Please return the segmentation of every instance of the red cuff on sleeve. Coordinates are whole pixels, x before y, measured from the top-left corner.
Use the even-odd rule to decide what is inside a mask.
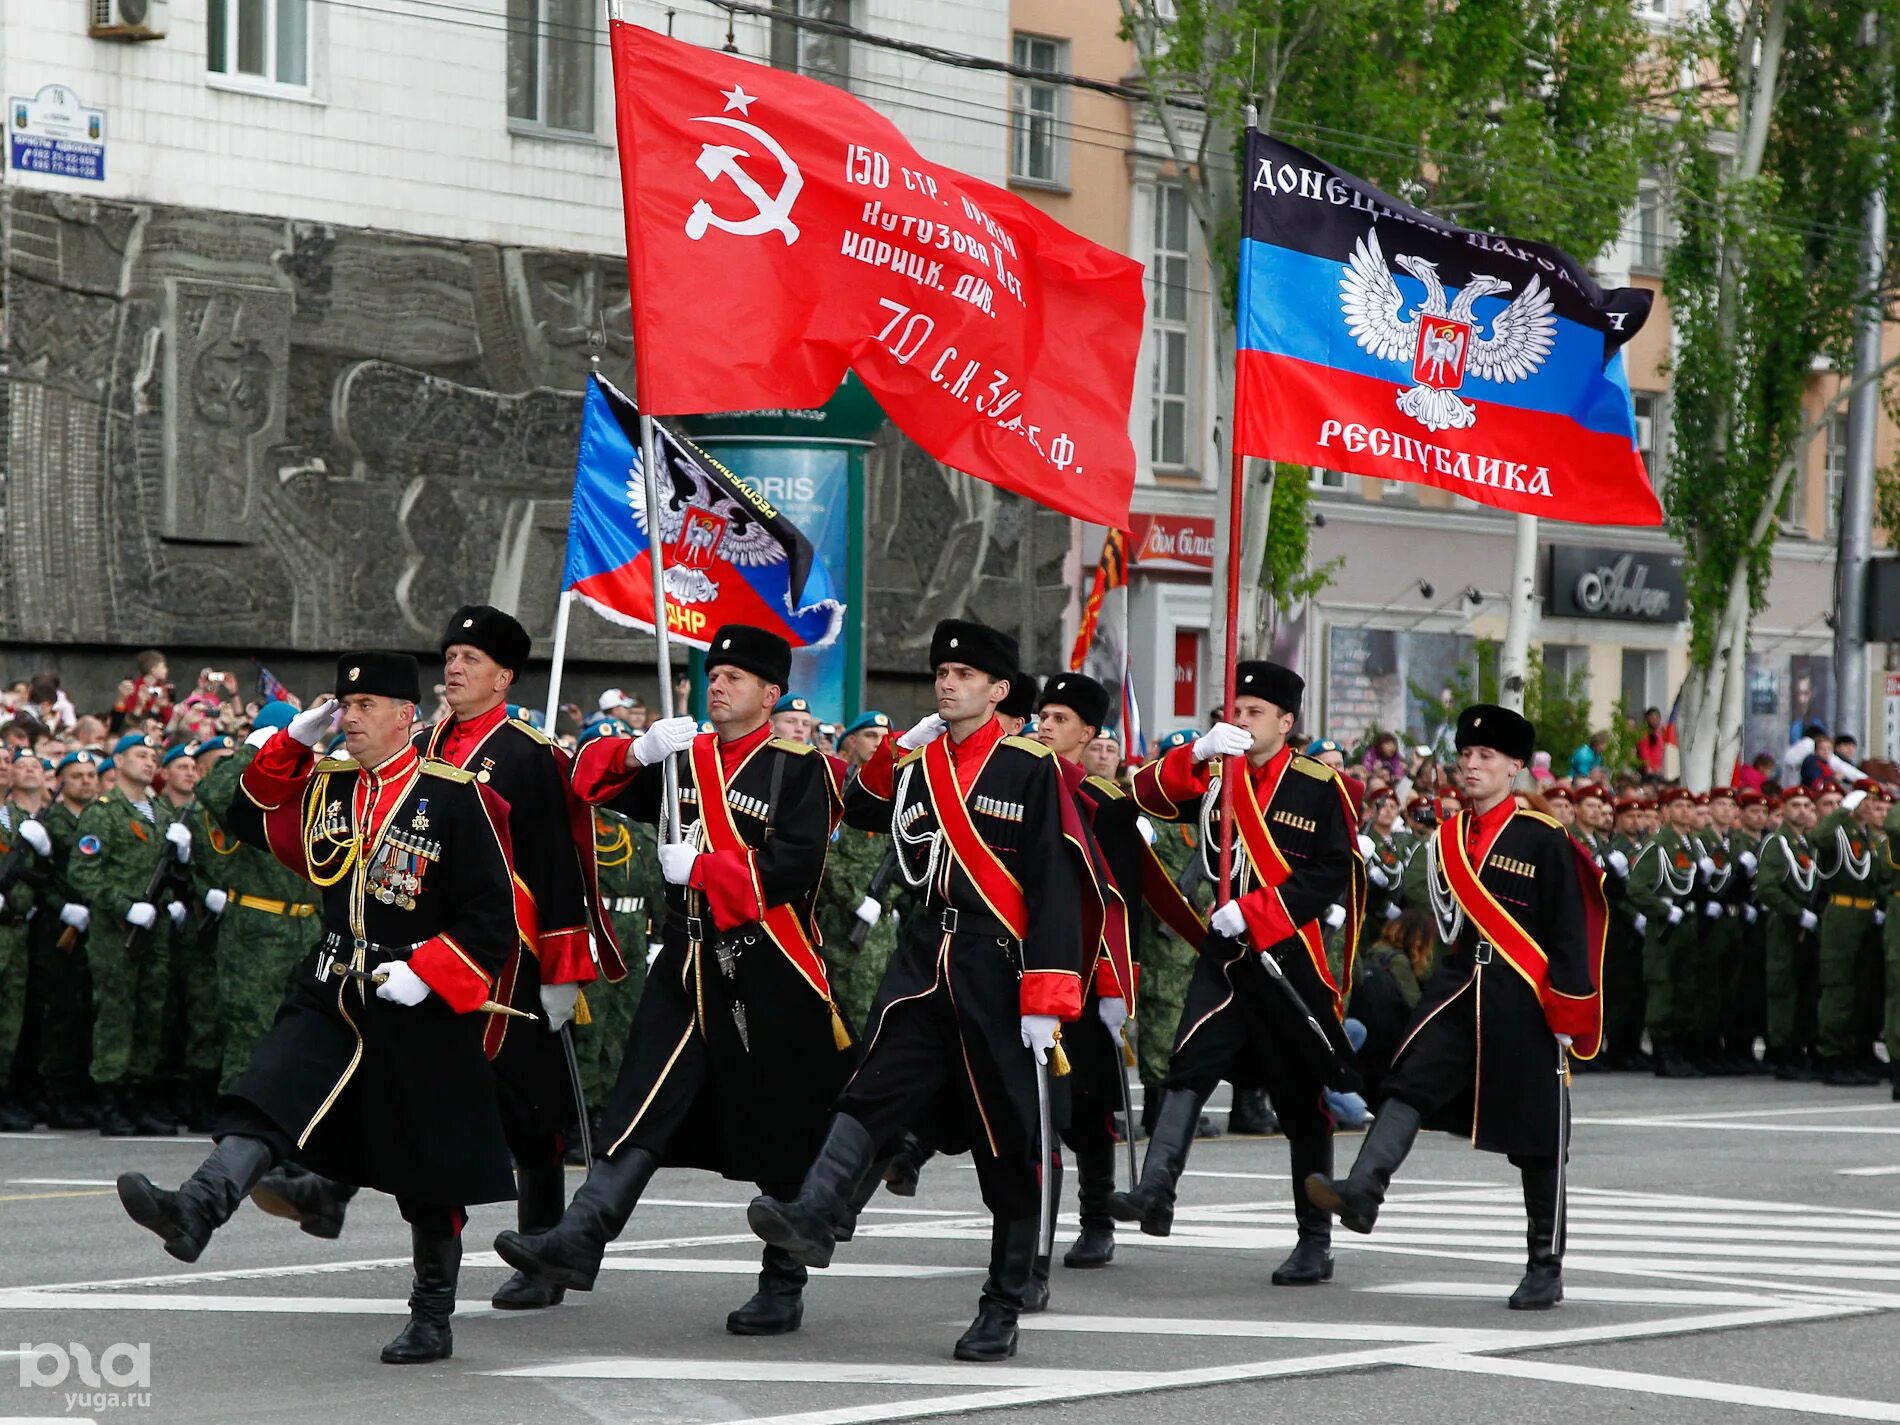
[[[419,946],[411,955],[408,964],[420,979],[456,1013],[468,1013],[479,1008],[489,998],[491,983],[489,978],[451,937],[439,935]]]
[[[1132,966],[1132,975],[1136,984],[1126,987],[1122,986],[1111,956],[1104,954],[1097,959],[1094,975],[1093,986],[1098,998],[1120,997],[1132,1003],[1137,999],[1140,974],[1140,965]]]
[[[735,851],[703,852],[694,860],[690,880],[691,886],[703,892],[716,926],[723,931],[758,920],[763,913],[763,907],[750,855]]]
[[[587,804],[598,805],[611,801],[628,787],[641,770],[638,764],[632,769],[626,768],[626,756],[633,740],[621,737],[605,736],[593,740],[576,755],[570,776],[573,790]]]
[[[1265,950],[1293,937],[1298,929],[1291,921],[1277,889],[1261,888],[1248,893],[1239,900],[1238,905],[1247,924],[1254,947],[1258,950]]]
[[[867,791],[883,800],[890,800],[894,794],[894,781],[895,755],[894,738],[888,736],[881,739],[857,774],[859,784]]]
[[[1027,970],[1020,979],[1020,1014],[1053,1016],[1064,1021],[1079,1019],[1082,1010],[1083,998],[1081,977],[1074,972],[1054,970]]]
[[[313,750],[288,735],[287,729],[280,728],[257,752],[240,776],[240,783],[245,793],[256,805],[265,810],[274,810],[295,800],[315,761]]]
[[[540,978],[543,984],[592,983],[597,977],[597,971],[589,945],[589,936],[586,927],[571,927],[566,929],[540,933],[536,947]]]
[[[1564,1034],[1578,1040],[1588,1039],[1596,1033],[1599,1020],[1599,1003],[1596,996],[1580,997],[1569,996],[1547,986],[1543,996],[1543,1008],[1547,1023],[1553,1033]]]

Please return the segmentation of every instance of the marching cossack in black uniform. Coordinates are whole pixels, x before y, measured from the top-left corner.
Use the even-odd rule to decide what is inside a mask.
[[[575,761],[574,786],[583,800],[662,827],[661,861],[669,883],[662,949],[649,971],[602,1127],[601,1155],[557,1227],[540,1233],[502,1233],[494,1245],[504,1259],[543,1286],[591,1290],[606,1244],[621,1233],[652,1175],[661,1165],[699,1167],[790,1195],[819,1148],[830,1106],[852,1065],[850,1038],[833,1005],[811,913],[841,801],[827,759],[810,746],[774,737],[765,716],[790,678],[790,647],[784,640],[760,629],[731,624],[714,633],[706,658],[707,675],[734,668],[769,685],[754,727],[700,734],[689,717],[660,721],[637,740],[607,736],[591,740]],[[767,1246],[755,1298],[728,1317],[728,1328],[740,1334],[776,1334],[798,1327],[806,1269],[779,1248]],[[680,841],[670,845],[664,814],[665,763],[678,752]]]
[[[850,1238],[854,1202],[879,1159],[907,1129],[942,1152],[970,1151],[993,1223],[989,1273],[977,1319],[956,1345],[959,1359],[996,1360],[1015,1353],[1018,1314],[1029,1291],[1038,1244],[1040,1180],[1052,1148],[1039,1143],[1038,1079],[1046,1072],[1060,1021],[1076,1019],[1083,1003],[1083,947],[1099,940],[1101,908],[1084,848],[1084,832],[1051,754],[1041,743],[1005,734],[993,712],[1019,667],[1015,640],[981,624],[951,620],[939,623],[930,646],[940,712],[876,751],[846,790],[845,819],[855,827],[892,834],[904,876],[919,895],[873,1005],[860,1064],[841,1095],[826,1141],[796,1194],[762,1195],[748,1210],[754,1232],[810,1266],[828,1266],[836,1242]]]
[[[1332,1170],[1332,1123],[1322,1090],[1357,1085],[1343,1023],[1343,986],[1349,985],[1366,885],[1348,790],[1332,768],[1293,751],[1284,741],[1303,700],[1304,680],[1279,664],[1243,661],[1235,670],[1235,716],[1247,716],[1254,730],[1227,722],[1139,770],[1133,783],[1139,809],[1155,819],[1201,823],[1208,876],[1218,882],[1218,820],[1223,796],[1217,756],[1244,767],[1232,790],[1234,865],[1226,903],[1216,908],[1194,969],[1139,1184],[1110,1198],[1111,1212],[1150,1235],[1168,1236],[1179,1182],[1204,1102],[1223,1077],[1240,1089],[1266,1088],[1289,1143],[1298,1240],[1293,1253],[1271,1275],[1275,1285],[1304,1285],[1331,1278],[1330,1219],[1306,1198],[1305,1178]],[[1328,964],[1321,925],[1342,916],[1346,925],[1344,966],[1337,978]]]
[[[220,1101],[215,1150],[177,1192],[160,1191],[139,1173],[120,1177],[120,1196],[132,1218],[160,1235],[172,1256],[191,1262],[272,1164],[288,1161],[342,1183],[391,1192],[412,1227],[415,1276],[411,1324],[382,1354],[392,1364],[447,1357],[466,1205],[511,1199],[515,1187],[482,1038],[499,979],[518,942],[504,804],[469,773],[423,758],[403,740],[372,765],[314,756],[338,709],[326,700],[265,742],[243,776],[228,826],[321,889],[323,931],[247,1070]],[[336,688],[347,708],[357,695],[412,705],[419,697],[418,665],[406,654],[361,653],[339,659]]]
[[[1514,804],[1509,764],[1501,768],[1494,801],[1479,799],[1440,825],[1428,846],[1428,883],[1434,912],[1447,947],[1381,1085],[1382,1103],[1349,1177],[1336,1181],[1317,1174],[1308,1185],[1313,1198],[1355,1232],[1371,1231],[1390,1180],[1422,1126],[1467,1135],[1478,1149],[1505,1154],[1520,1169],[1528,1220],[1528,1271],[1510,1301],[1512,1309],[1545,1309],[1562,1301],[1561,1264],[1564,1241],[1563,1170],[1568,1148],[1568,1054],[1587,1059],[1597,1054],[1602,1033],[1601,970],[1607,919],[1601,869],[1556,820]],[[1476,704],[1461,712],[1455,736],[1458,750],[1487,749],[1521,768],[1532,756],[1534,729],[1521,715],[1499,707]]]

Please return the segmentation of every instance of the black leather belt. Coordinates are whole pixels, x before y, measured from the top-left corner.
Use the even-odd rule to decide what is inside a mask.
[[[353,954],[360,949],[365,955],[401,959],[407,959],[419,945],[427,942],[417,942],[402,946],[389,946],[331,931],[326,933],[322,943],[324,948],[340,954],[346,953]]]
[[[1492,943],[1481,938],[1474,945],[1471,953],[1474,964],[1479,965],[1491,964],[1496,950]]]
[[[1017,937],[1014,931],[998,918],[986,911],[962,909],[957,907],[939,906],[929,908],[926,913],[936,918],[943,934],[970,934],[1016,941]]]

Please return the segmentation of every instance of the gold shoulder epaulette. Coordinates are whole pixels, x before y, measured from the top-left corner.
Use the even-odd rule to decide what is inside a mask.
[[[1297,753],[1292,757],[1292,764],[1295,769],[1312,778],[1323,781],[1332,781],[1336,775],[1333,769],[1316,759]]]
[[[535,741],[546,746],[552,742],[549,736],[540,729],[524,719],[514,718],[508,718],[509,723],[518,730],[528,735]]]
[[[924,750],[924,746],[905,752],[899,757],[894,765],[899,768],[909,765],[922,757]]]
[[[818,751],[812,744],[775,736],[768,740],[768,745],[784,751],[800,754],[808,754]]]
[[[1566,830],[1561,823],[1551,816],[1531,808],[1521,808],[1518,814],[1527,816],[1539,822],[1562,831]]]
[[[1097,788],[1110,797],[1117,799],[1125,797],[1126,793],[1119,785],[1112,781],[1097,775],[1091,774],[1085,778],[1085,782]]]
[[[1019,735],[1010,735],[1003,739],[1004,744],[1030,752],[1043,757],[1049,757],[1054,755],[1051,749],[1039,741]]]
[[[421,770],[425,774],[461,783],[474,783],[478,781],[477,775],[440,759],[424,758],[421,764]]]
[[[338,773],[351,772],[360,770],[359,764],[351,759],[342,759],[325,757],[319,760],[314,770],[319,773]]]

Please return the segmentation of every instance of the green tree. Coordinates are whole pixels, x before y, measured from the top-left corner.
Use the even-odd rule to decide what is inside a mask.
[[[1523,715],[1536,727],[1536,747],[1551,754],[1554,773],[1563,775],[1566,761],[1577,748],[1589,740],[1593,730],[1586,675],[1582,671],[1565,677],[1548,668],[1538,648],[1529,649]],[[1484,639],[1476,644],[1473,664],[1454,673],[1449,680],[1454,709],[1474,703],[1498,703],[1502,701],[1501,646],[1496,640]],[[1438,689],[1413,682],[1410,686],[1411,697],[1423,706],[1432,706],[1438,698]]]

